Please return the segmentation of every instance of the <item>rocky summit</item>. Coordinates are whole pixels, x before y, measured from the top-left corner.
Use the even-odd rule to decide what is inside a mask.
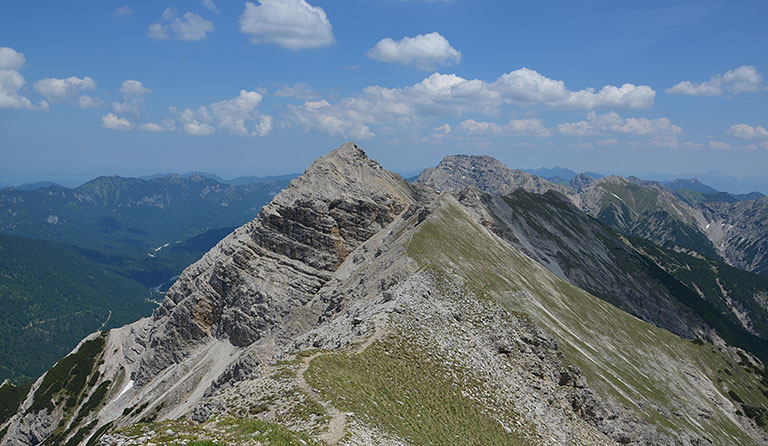
[[[690,288],[643,253],[650,250],[588,217],[569,197],[579,195],[526,174],[508,174],[489,158],[482,161],[501,176],[488,183],[460,156],[451,160],[456,169],[439,166],[411,184],[372,161],[356,144],[347,143],[314,162],[251,221],[225,238],[181,275],[152,316],[117,329],[91,334],[28,389],[3,383],[0,394],[14,406],[1,419],[2,446],[33,445],[501,445],[700,445],[767,444],[768,380],[761,344],[730,325],[716,324],[708,311],[685,299]],[[595,183],[581,177],[579,184],[586,191]],[[469,177],[467,185],[451,179]]]

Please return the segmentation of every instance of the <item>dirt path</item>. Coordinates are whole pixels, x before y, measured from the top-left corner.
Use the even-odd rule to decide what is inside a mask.
[[[346,433],[347,421],[347,414],[339,410],[329,402],[324,401],[316,391],[306,381],[305,374],[312,360],[323,353],[319,352],[306,357],[302,358],[302,362],[297,372],[297,382],[299,387],[324,407],[331,419],[328,426],[328,430],[319,436],[320,440],[324,441],[330,445],[338,444],[344,437]],[[359,352],[364,350],[377,340],[381,339],[386,333],[385,323],[386,321],[386,315],[379,315],[374,321],[374,333],[355,349]]]

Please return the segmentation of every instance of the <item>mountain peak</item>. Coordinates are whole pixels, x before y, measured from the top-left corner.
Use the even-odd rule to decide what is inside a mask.
[[[512,170],[496,159],[485,155],[452,155],[444,158],[435,168],[425,169],[419,176],[416,181],[434,187],[439,190],[450,190],[459,191],[468,185],[472,185],[492,195],[505,195],[519,188],[538,193],[543,193],[549,190],[555,190],[566,195],[570,191],[564,186],[554,184],[547,180],[520,170]]]
[[[367,155],[358,145],[353,142],[346,142],[339,147],[331,151],[327,156],[328,157],[345,159],[350,158],[357,158],[368,159]]]

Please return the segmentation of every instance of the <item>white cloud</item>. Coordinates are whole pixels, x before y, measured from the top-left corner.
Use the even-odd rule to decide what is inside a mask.
[[[146,95],[151,94],[152,90],[145,87],[143,85],[140,81],[132,80],[125,80],[122,84],[120,91],[122,94],[122,102],[113,102],[113,110],[117,113],[129,113],[137,116],[141,114],[144,106],[144,99]]]
[[[172,119],[164,119],[160,124],[152,122],[148,122],[138,125],[138,129],[151,132],[156,132],[171,131],[176,129],[175,121]]]
[[[726,93],[730,93],[734,94],[746,92],[755,92],[763,89],[762,84],[762,78],[754,66],[744,65],[723,74],[712,75],[709,81],[699,82],[683,81],[665,90],[669,94],[678,94],[698,96],[717,96]]]
[[[428,34],[418,35],[414,37],[404,37],[398,41],[388,38],[381,39],[373,48],[368,51],[367,55],[376,60],[384,62],[394,62],[427,70],[431,70],[438,65],[446,66],[456,64],[461,60],[461,53],[450,45],[447,39],[437,32],[433,32]]]
[[[33,111],[49,109],[49,104],[45,101],[41,101],[38,105],[34,105],[28,98],[20,94],[26,83],[25,79],[18,70],[22,68],[26,61],[24,55],[8,47],[0,47],[0,108],[24,109]]]
[[[81,95],[77,100],[77,105],[82,109],[88,108],[98,107],[104,104],[100,99],[87,95]]]
[[[655,91],[648,86],[626,83],[619,87],[609,85],[604,87],[597,93],[591,88],[574,91],[567,89],[563,81],[550,79],[533,70],[522,68],[500,76],[490,87],[499,92],[511,101],[540,104],[557,107],[595,109],[599,108],[636,109],[649,108],[653,103],[655,96]]]
[[[200,107],[197,111],[193,111],[190,109],[185,109],[179,117],[179,120],[185,133],[192,135],[209,135],[215,133],[215,128],[208,122],[212,120],[210,115],[205,107]]]
[[[131,6],[126,4],[116,9],[113,13],[114,16],[125,16],[133,14],[135,12]]]
[[[0,70],[4,70],[19,71],[22,67],[25,64],[26,60],[23,53],[18,52],[13,49],[9,47],[0,47]]]
[[[121,118],[117,116],[112,113],[108,113],[102,117],[102,127],[107,129],[116,130],[130,130],[133,128],[133,124],[125,118]]]
[[[331,24],[322,8],[313,6],[303,0],[259,0],[258,6],[251,2],[246,2],[244,11],[240,18],[240,31],[251,36],[251,42],[255,44],[264,43],[274,43],[285,48],[294,50],[329,46],[334,42],[334,38]]]
[[[273,118],[268,115],[259,115],[258,108],[263,98],[259,92],[242,90],[238,96],[229,100],[224,100],[200,107],[196,110],[186,109],[179,115],[179,121],[184,132],[193,135],[209,135],[215,133],[216,129],[221,129],[231,134],[241,136],[267,136],[272,128]]]
[[[165,40],[166,39],[176,39],[186,41],[197,41],[206,39],[206,33],[214,30],[213,23],[196,14],[189,12],[180,17],[174,8],[167,8],[163,13],[160,21],[153,23],[149,28],[147,32],[147,36],[153,39]]]
[[[436,131],[440,134],[443,135],[447,135],[451,133],[452,129],[450,125],[446,123],[442,125],[437,127],[435,127],[432,129]]]
[[[718,150],[731,150],[732,146],[724,142],[714,140],[710,140],[708,144],[710,148]]]
[[[161,132],[166,130],[160,125],[155,123],[149,122],[142,124],[138,126],[138,128],[145,131],[156,132]]]
[[[216,14],[219,14],[220,12],[217,8],[213,0],[202,0],[202,3],[205,8],[212,12]]]
[[[605,133],[617,133],[641,135],[675,135],[683,132],[682,128],[671,123],[668,118],[649,119],[647,118],[623,118],[615,112],[610,112],[599,115],[594,112],[589,112],[586,120],[575,122],[560,123],[557,127],[558,132],[562,134],[576,136],[604,134]]]
[[[367,139],[375,135],[363,121],[365,120],[356,109],[333,106],[326,100],[308,101],[301,106],[288,105],[292,113],[292,120],[308,131],[316,131],[330,135],[358,139]]]
[[[546,137],[551,135],[551,131],[544,126],[541,119],[524,119],[510,120],[506,125],[501,125],[491,122],[480,122],[470,119],[462,122],[458,128],[470,134],[513,135],[529,135]]]
[[[308,85],[303,83],[297,83],[291,86],[286,86],[281,88],[274,93],[275,96],[280,97],[289,97],[307,100],[316,99],[320,96]]]
[[[88,77],[80,78],[72,76],[65,78],[46,78],[39,81],[34,84],[35,90],[52,103],[61,102],[77,105],[83,108],[93,107],[99,105],[100,101],[92,97],[79,94],[84,91],[93,91],[96,87],[96,83],[92,78]]]
[[[732,125],[726,133],[729,135],[744,139],[761,139],[768,138],[768,131],[764,127],[760,126],[753,127],[747,124],[736,124]]]
[[[641,108],[652,103],[655,92],[646,86],[603,87],[600,93],[583,90],[574,92],[567,89],[562,81],[549,79],[531,70],[522,69],[503,75],[491,83],[476,79],[468,80],[454,74],[434,73],[416,84],[401,88],[389,88],[378,86],[369,86],[356,95],[343,98],[333,103],[326,101],[307,102],[304,106],[290,106],[291,120],[307,129],[351,137],[372,136],[371,127],[377,125],[391,125],[406,126],[431,124],[436,118],[448,116],[458,118],[469,113],[499,115],[506,104],[523,105],[570,109],[575,107],[590,108],[610,107],[621,108]],[[648,120],[632,120],[625,121],[626,132],[641,133]],[[653,125],[664,127],[665,122],[672,130],[680,128],[669,124],[668,120],[662,119]],[[325,103],[322,108],[315,105]]]

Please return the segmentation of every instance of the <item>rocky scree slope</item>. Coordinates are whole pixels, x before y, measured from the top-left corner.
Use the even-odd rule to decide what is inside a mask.
[[[346,144],[317,161],[261,211],[258,218],[235,231],[184,273],[153,317],[106,333],[95,333],[35,383],[15,416],[2,426],[3,445],[188,443],[192,441],[237,444],[454,444],[458,441],[468,444],[763,444],[768,438],[760,426],[768,400],[761,392],[764,367],[755,357],[728,346],[700,346],[640,320],[566,282],[483,225],[483,203],[402,180],[365,156],[355,144]]]

